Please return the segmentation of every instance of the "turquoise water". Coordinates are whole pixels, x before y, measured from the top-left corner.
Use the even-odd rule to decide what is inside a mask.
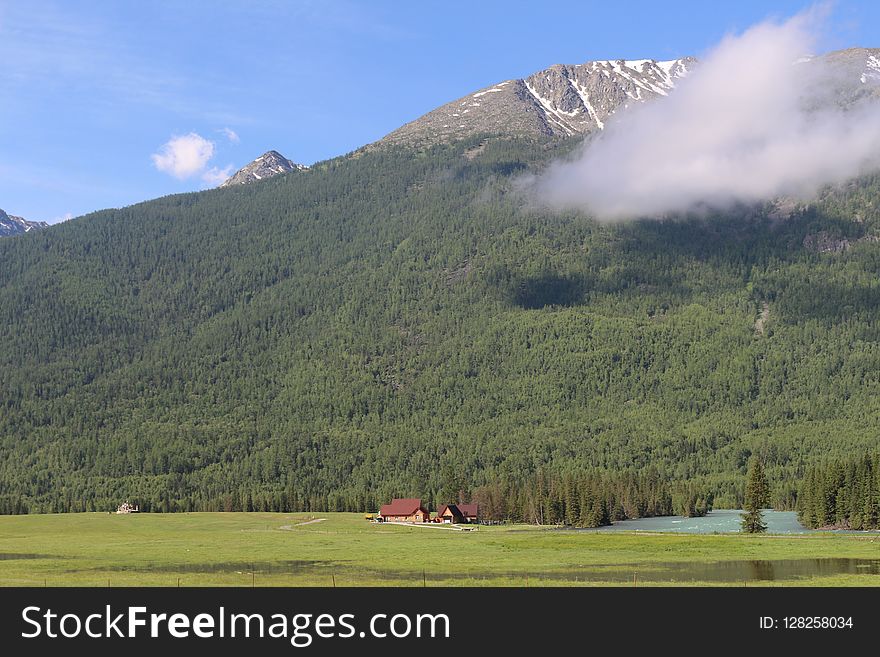
[[[610,526],[599,528],[598,531],[645,531],[701,534],[714,533],[735,533],[741,530],[740,526],[742,510],[713,510],[703,517],[691,518],[675,516],[619,521]],[[801,534],[813,531],[801,525],[795,512],[766,510],[764,514],[764,519],[770,533],[787,534]]]

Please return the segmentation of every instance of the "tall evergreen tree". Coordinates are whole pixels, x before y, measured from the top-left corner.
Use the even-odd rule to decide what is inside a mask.
[[[763,509],[769,502],[769,488],[761,459],[753,457],[750,462],[747,477],[744,502],[744,512],[742,516],[742,531],[746,533],[764,533],[767,528],[763,518]]]

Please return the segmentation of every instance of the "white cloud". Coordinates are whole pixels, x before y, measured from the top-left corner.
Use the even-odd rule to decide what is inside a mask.
[[[203,172],[202,179],[208,186],[215,187],[226,181],[232,174],[234,169],[233,165],[228,165],[222,169],[215,167],[212,168]]]
[[[214,154],[215,147],[214,143],[193,132],[182,136],[174,136],[155,153],[151,157],[156,168],[179,179],[186,179],[203,172]]]
[[[240,143],[240,137],[235,131],[228,127],[225,127],[220,130],[219,131],[232,143],[236,144]]]
[[[572,161],[555,163],[533,185],[540,199],[552,206],[583,208],[598,218],[608,220],[651,217],[709,207],[722,208],[740,202],[754,202],[784,195],[807,199],[823,185],[841,182],[880,167],[880,109],[862,103],[842,110],[829,96],[840,81],[821,59],[796,64],[803,54],[811,51],[821,25],[815,13],[805,13],[782,23],[764,22],[737,36],[729,36],[704,57],[700,65],[668,96],[621,114]],[[847,83],[859,85],[857,75]]]

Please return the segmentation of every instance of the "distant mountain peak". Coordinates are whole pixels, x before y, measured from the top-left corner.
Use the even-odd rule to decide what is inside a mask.
[[[38,222],[28,221],[20,217],[8,214],[0,208],[0,237],[6,237],[26,233],[35,230],[41,230],[48,227],[47,222]]]
[[[269,178],[292,171],[307,170],[307,166],[293,162],[274,150],[270,150],[265,153],[238,171],[220,186],[224,187],[241,184],[248,184]]]
[[[666,95],[675,87],[677,81],[687,75],[698,62],[693,56],[665,61],[649,59],[633,60],[599,60],[576,65],[557,64],[522,79],[507,80],[475,92],[437,109],[387,135],[382,141],[388,143],[449,140],[484,133],[543,136],[571,136],[603,129],[606,121],[619,109]]]

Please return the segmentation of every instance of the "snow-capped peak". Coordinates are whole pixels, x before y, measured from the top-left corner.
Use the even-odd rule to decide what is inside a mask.
[[[226,187],[234,185],[252,183],[292,171],[299,171],[309,169],[304,165],[296,163],[286,158],[276,151],[270,150],[257,158],[237,172],[223,183],[220,187]]]

